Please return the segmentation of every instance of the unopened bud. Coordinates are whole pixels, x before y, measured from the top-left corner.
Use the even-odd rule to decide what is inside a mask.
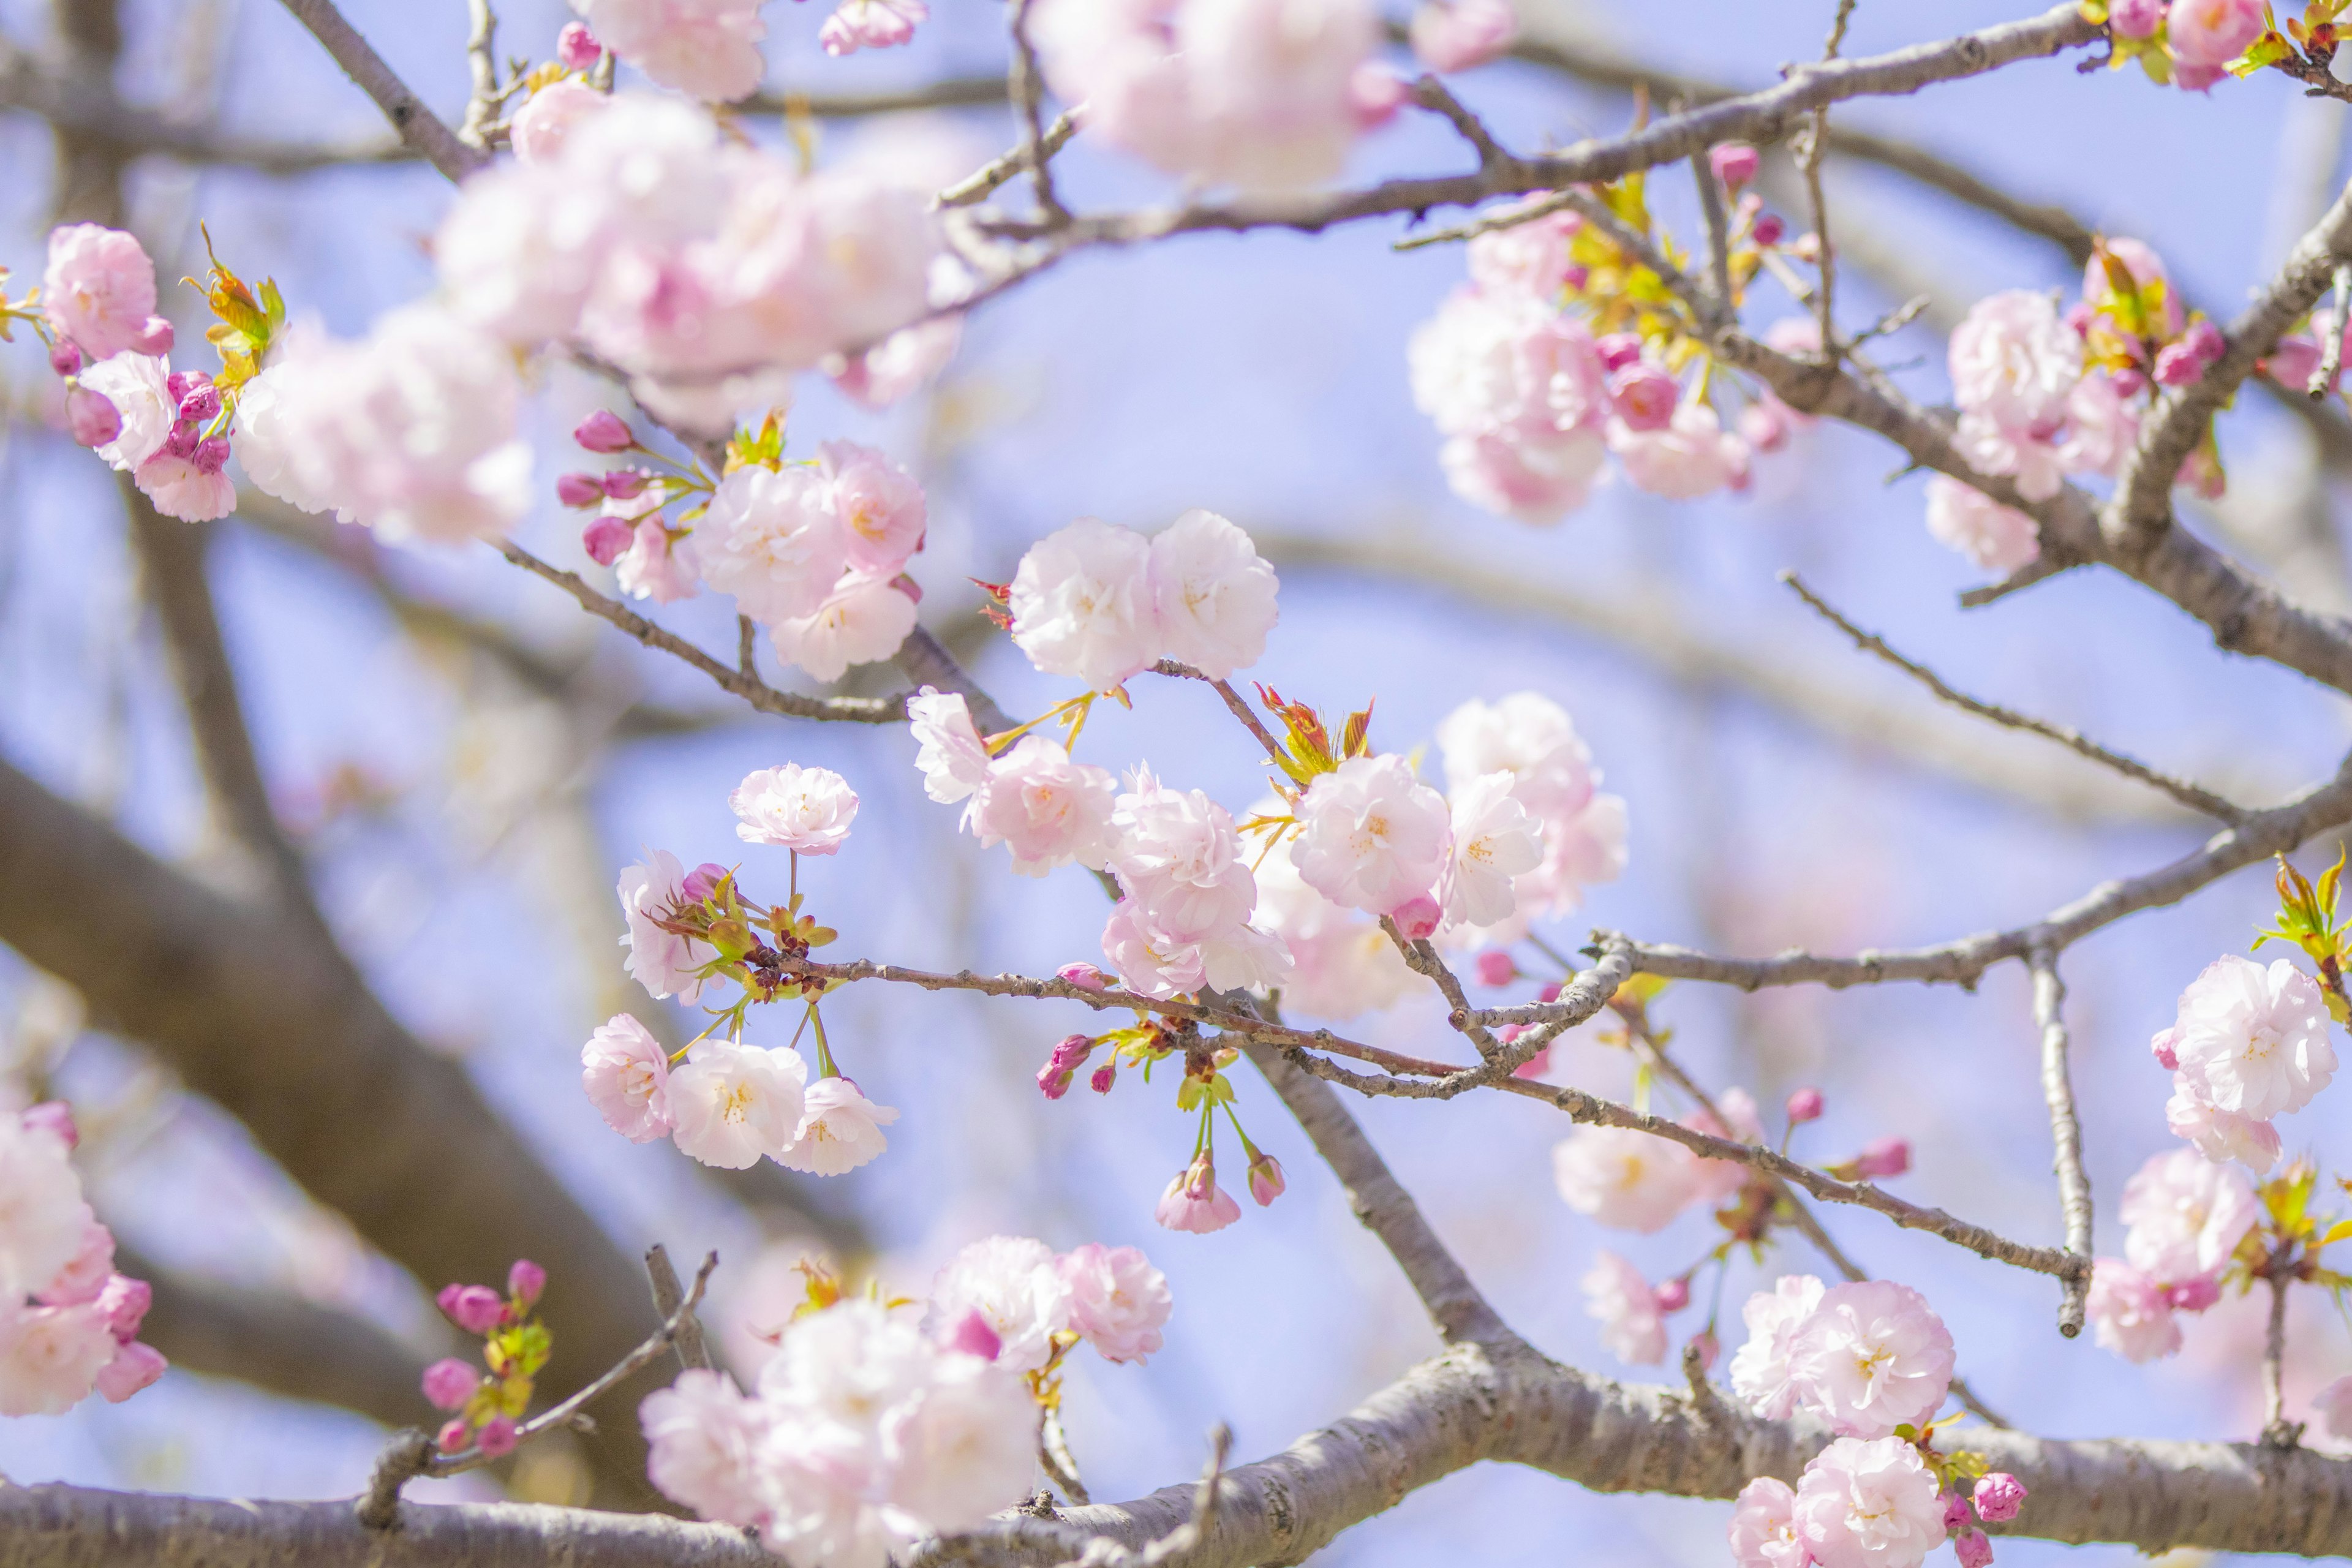
[[[166,455],[192,461],[201,439],[196,428],[192,425],[184,422],[174,425],[163,445],[162,451]]]
[[[1057,977],[1066,983],[1089,992],[1101,993],[1109,989],[1110,981],[1097,966],[1084,963],[1075,963],[1066,965],[1057,971]]]
[[[2189,349],[2202,362],[2209,364],[2221,359],[2228,350],[2227,338],[2210,320],[2200,320],[2190,324],[2180,340],[2180,343]]]
[[[583,508],[599,504],[605,497],[600,479],[596,475],[572,472],[561,475],[556,482],[556,495],[561,504],[572,508]]]
[[[436,1439],[436,1446],[444,1454],[453,1454],[463,1450],[468,1444],[472,1428],[461,1418],[451,1420],[440,1428]]]
[[[467,1363],[454,1358],[445,1358],[428,1366],[423,1374],[422,1388],[425,1398],[436,1408],[452,1412],[461,1409],[471,1397],[479,1383],[478,1371]]]
[[[1089,1088],[1097,1094],[1108,1094],[1114,1086],[1118,1063],[1115,1058],[1095,1069],[1089,1079]]]
[[[175,341],[174,330],[171,322],[158,315],[148,319],[131,342],[131,347],[142,355],[155,356],[168,354]]]
[[[1665,1280],[1657,1285],[1653,1292],[1656,1306],[1661,1312],[1672,1312],[1681,1310],[1689,1304],[1690,1291],[1686,1279],[1676,1278]]]
[[[1612,372],[1641,360],[1643,348],[1640,337],[1631,333],[1612,333],[1601,337],[1595,344],[1605,370]]]
[[[1786,1101],[1786,1113],[1791,1125],[1805,1123],[1819,1119],[1824,1112],[1824,1098],[1819,1088],[1804,1087],[1792,1091]]]
[[[499,1294],[485,1286],[452,1284],[444,1288],[436,1297],[436,1305],[455,1323],[467,1333],[486,1335],[499,1327],[505,1317],[506,1305]]]
[[[2184,341],[2165,346],[2157,356],[2154,374],[2158,383],[2169,386],[2180,386],[2194,383],[2203,375],[2207,363]]]
[[[1688,1342],[1688,1348],[1696,1352],[1702,1373],[1711,1370],[1719,1354],[1719,1342],[1713,1329],[1704,1330]]]
[[[1902,1175],[1909,1170],[1911,1152],[1908,1141],[1896,1136],[1876,1140],[1865,1146],[1853,1163],[1860,1175],[1865,1178]]]
[[[611,411],[600,409],[588,416],[573,430],[573,440],[589,452],[609,455],[634,449],[637,445],[627,424]],[[566,32],[577,26],[584,37],[586,29],[574,23]]]
[[[1786,230],[1784,221],[1777,215],[1766,213],[1757,218],[1751,230],[1752,237],[1758,245],[1767,247],[1777,247],[1785,236]]]
[[[1938,1500],[1941,1506],[1943,1528],[1949,1534],[1971,1529],[1974,1523],[1967,1500],[1958,1492],[1948,1491],[1940,1494]]]
[[[635,499],[645,491],[654,477],[645,470],[630,468],[623,468],[607,471],[601,479],[604,495],[618,500]]]
[[[84,363],[82,354],[78,345],[68,339],[60,339],[50,351],[49,361],[53,372],[60,377],[69,377],[79,373]]]
[[[1442,911],[1434,898],[1422,893],[1390,910],[1390,917],[1406,941],[1424,940],[1435,931],[1442,920]]]
[[[2017,1517],[2028,1494],[2027,1489],[2013,1475],[2004,1472],[1991,1472],[1978,1479],[1972,1491],[1978,1515],[1987,1522],[2004,1522]]]
[[[96,1309],[106,1320],[110,1330],[119,1342],[128,1342],[135,1338],[152,1302],[152,1290],[148,1282],[117,1273],[110,1276],[95,1300]]]
[[[201,474],[217,474],[225,468],[232,453],[231,443],[225,437],[212,437],[197,441],[190,456],[190,461]]]
[[[2108,9],[2108,24],[2114,37],[2133,40],[2151,38],[2166,17],[2166,0],[2113,0]]]
[[[1251,1195],[1261,1207],[1268,1205],[1286,1190],[1286,1182],[1279,1163],[1273,1156],[1258,1152],[1250,1161],[1247,1171],[1247,1183]]]
[[[1502,949],[1491,949],[1478,954],[1475,961],[1475,973],[1478,982],[1485,986],[1497,988],[1507,985],[1517,975],[1517,966],[1511,953]]]
[[[680,885],[683,895],[697,903],[709,899],[730,874],[728,868],[713,863],[702,863],[683,877]]]
[[[484,1456],[491,1458],[501,1457],[515,1450],[519,1440],[517,1426],[511,1416],[501,1414],[494,1416],[481,1427],[475,1439],[476,1445]]]
[[[1755,179],[1761,159],[1756,147],[1741,143],[1726,143],[1714,146],[1709,153],[1709,163],[1717,179],[1730,189],[1737,190]]]
[[[585,552],[599,565],[611,566],[628,550],[634,542],[636,528],[628,520],[604,514],[590,521],[583,530],[582,542]]]
[[[116,440],[121,433],[121,421],[118,411],[110,401],[101,394],[84,386],[76,385],[68,394],[66,402],[67,425],[73,439],[84,447],[96,447]]]
[[[542,1267],[529,1259],[518,1259],[510,1268],[508,1281],[509,1295],[527,1309],[539,1300],[545,1288],[547,1274]]]
[[[2175,1026],[2152,1036],[2149,1045],[2151,1055],[2159,1066],[2167,1071],[2178,1070],[2179,1065],[2177,1050],[2179,1038],[2179,1030]]]
[[[208,384],[190,389],[179,401],[177,409],[179,418],[203,424],[211,421],[220,414],[222,407],[221,396],[216,387]]]
[[[1606,384],[1614,414],[1631,429],[1643,431],[1664,429],[1672,424],[1681,388],[1675,379],[1661,366],[1634,362],[1612,374]]]
[[[1969,1530],[1960,1534],[1954,1542],[1956,1555],[1961,1568],[1989,1568],[1994,1558],[1990,1540],[1981,1530]]]

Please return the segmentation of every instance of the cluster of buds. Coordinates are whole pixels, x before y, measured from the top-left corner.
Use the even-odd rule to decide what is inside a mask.
[[[599,473],[574,471],[559,476],[555,491],[561,504],[575,510],[604,509],[582,531],[584,552],[600,565],[612,566],[633,544],[640,523],[677,500],[691,495],[708,496],[714,487],[698,468],[684,468],[642,446],[626,422],[608,410],[598,410],[583,420],[572,433],[576,445],[591,454],[610,457],[634,453],[667,472],[636,464],[616,467]],[[672,546],[689,532],[698,509],[674,526],[663,525]]]
[[[518,1443],[518,1422],[530,1406],[534,1379],[551,1353],[551,1335],[533,1314],[546,1283],[545,1270],[527,1258],[511,1265],[505,1294],[483,1285],[448,1284],[436,1298],[440,1310],[460,1331],[484,1338],[483,1360],[487,1373],[454,1357],[429,1365],[423,1376],[423,1394],[436,1408],[454,1414],[437,1433],[436,1445],[443,1453],[454,1454],[470,1447],[493,1458],[512,1451]]]
[[[732,1033],[740,1033],[749,1005],[797,998],[815,1001],[836,983],[794,974],[787,967],[836,940],[837,932],[802,910],[806,897],[795,889],[782,904],[764,906],[741,895],[731,868],[706,862],[686,875],[680,885],[680,900],[655,917],[654,923],[666,931],[708,946],[716,954],[697,972],[703,979],[732,979],[744,993],[732,1006],[718,1015]]]
[[[1984,1568],[1993,1561],[1990,1541],[1977,1523],[2003,1523],[2018,1517],[2028,1491],[2016,1477],[2006,1472],[1985,1472],[1982,1457],[1964,1452],[1943,1458],[1927,1456],[1949,1489],[1939,1494],[1944,1510],[1944,1525],[1962,1568]],[[1974,1484],[1964,1489],[1962,1484],[1972,1479]]]

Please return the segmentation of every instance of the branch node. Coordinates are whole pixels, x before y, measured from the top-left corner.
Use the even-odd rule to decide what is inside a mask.
[[[379,1454],[365,1491],[355,1500],[354,1512],[361,1524],[372,1530],[386,1531],[397,1527],[401,1489],[409,1480],[425,1472],[433,1458],[434,1444],[431,1436],[420,1428],[409,1427],[396,1432]]]

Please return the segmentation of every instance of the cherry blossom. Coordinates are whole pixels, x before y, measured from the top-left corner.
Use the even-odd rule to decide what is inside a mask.
[[[1257,860],[1254,873],[1258,897],[1252,924],[1280,938],[1293,966],[1283,984],[1285,1009],[1340,1021],[1391,1006],[1422,984],[1374,918],[1333,902],[1301,879],[1291,856],[1292,839],[1286,835]],[[1256,815],[1280,815],[1283,807],[1270,797],[1256,808]]]
[[[2181,1332],[2163,1287],[2142,1271],[2117,1258],[2096,1258],[2086,1299],[2086,1313],[2099,1345],[2137,1363],[2177,1353],[2182,1343]]]
[[[2299,1110],[2331,1079],[2336,1063],[2325,1004],[2318,984],[2284,958],[2266,966],[2233,954],[2220,958],[2185,989],[2179,1002],[2177,1054],[2181,1079],[2215,1109],[2259,1120]]]
[[[1608,426],[1608,447],[1619,458],[1627,477],[1637,488],[1669,500],[1690,500],[1729,486],[1736,488],[1746,483],[1750,456],[1745,440],[1723,429],[1719,415],[1710,404],[1696,395],[1685,397],[1674,410],[1670,421],[1661,428],[1641,429],[1621,417],[1612,417]]]
[[[608,94],[599,92],[579,81],[567,79],[550,83],[533,93],[509,121],[509,142],[518,159],[526,163],[550,163],[559,159],[572,134],[579,126],[605,111],[613,100]]]
[[[833,591],[812,613],[770,625],[771,639],[779,658],[822,681],[836,680],[853,665],[878,662],[895,655],[917,624],[916,598],[903,578],[886,579],[852,573],[841,577]]]
[[[1927,487],[1927,524],[1929,534],[1940,543],[1969,557],[1978,567],[2005,575],[2033,563],[2040,555],[2039,526],[2031,516],[1999,503],[1972,486],[1939,474],[1930,477]]]
[[[1916,1291],[1894,1281],[1872,1280],[1843,1283],[1829,1288],[1788,1351],[1790,1374],[1799,1390],[1799,1405],[1821,1415],[1842,1435],[1867,1438],[1885,1437],[1901,1425],[1922,1426],[1935,1415],[1946,1397],[1954,1364],[1953,1342],[1942,1321]]]
[[[0,1305],[0,1417],[62,1414],[94,1391],[100,1374],[116,1357],[120,1347],[105,1313],[93,1303],[63,1307]]]
[[[1904,1439],[1889,1436],[1869,1441],[1845,1436],[1835,1440],[1808,1463],[1796,1491],[1795,1521],[1807,1551],[1822,1568],[1916,1568],[1929,1551],[1947,1539],[1938,1484],[1915,1447]]]
[[[793,465],[775,469],[754,464],[740,468],[721,479],[696,531],[702,576],[710,587],[734,596],[741,612],[771,626],[816,611],[833,591],[846,563],[847,547],[824,478],[812,468]]]
[[[1797,1406],[1802,1392],[1792,1363],[1801,1337],[1821,1303],[1825,1289],[1820,1279],[1807,1275],[1782,1276],[1770,1290],[1752,1293],[1741,1310],[1748,1337],[1730,1363],[1729,1376],[1735,1391],[1758,1415],[1772,1419],[1786,1418]]]
[[[2235,1166],[2210,1163],[2191,1148],[2151,1157],[2125,1186],[2119,1213],[2128,1229],[2125,1257],[2132,1266],[2155,1279],[2169,1284],[2217,1274],[2262,1216],[2252,1184]]]
[[[627,925],[620,944],[630,950],[627,970],[656,1000],[677,994],[682,1002],[694,1003],[707,983],[697,972],[717,955],[698,940],[665,931],[656,922],[681,904],[696,901],[685,894],[686,871],[675,855],[666,851],[652,851],[646,860],[625,869],[616,887]]]
[[[2066,325],[2049,294],[2013,289],[1978,301],[1950,336],[1948,361],[1956,401],[1964,416],[1973,415],[2002,429],[2053,432],[2065,422],[2067,399],[2083,373],[2081,339]]]
[[[1111,820],[1118,792],[1116,778],[1104,769],[1073,762],[1061,742],[1034,733],[1024,737],[1011,751],[990,764],[988,782],[976,799],[971,826],[984,847],[1006,843],[1015,873],[1034,877],[1072,862],[1097,869],[1107,864],[1114,847]]]
[[[828,54],[838,57],[868,47],[887,47],[905,44],[912,37],[917,26],[929,18],[928,0],[843,0],[820,29],[820,43]]]
[[[608,1126],[633,1142],[646,1143],[668,1134],[675,1124],[667,1102],[668,1054],[636,1018],[620,1014],[594,1031],[582,1053],[583,1088]]]
[[[1503,56],[1517,37],[1517,22],[1510,0],[1426,0],[1414,10],[1410,27],[1410,40],[1414,53],[1433,71],[1450,73],[1469,69]]]
[[[726,1169],[747,1169],[763,1157],[780,1158],[799,1141],[805,1103],[806,1063],[790,1047],[761,1048],[736,1040],[707,1038],[692,1047],[685,1063],[670,1070],[667,1097],[674,1125],[671,1138],[682,1152],[705,1164]]]
[[[965,799],[984,788],[989,779],[990,757],[971,721],[965,698],[959,693],[943,693],[926,686],[908,700],[908,725],[918,742],[917,764],[924,775],[924,790],[931,800],[944,805]]]
[[[1578,734],[1570,715],[1554,701],[1534,691],[1522,691],[1490,703],[1476,699],[1461,704],[1438,724],[1436,733],[1449,790],[1459,792],[1483,775],[1501,771],[1512,775],[1512,795],[1540,819],[1572,815],[1590,800],[1601,777],[1592,767],[1591,750]]]
[[[1276,619],[1276,577],[1272,566],[1258,555],[1246,531],[1215,513],[1193,508],[1150,541],[1148,574],[1160,653],[1189,664],[1218,680],[1257,662]]]
[[[2236,1160],[2260,1173],[2267,1173],[2279,1159],[2283,1146],[2280,1135],[2272,1122],[2220,1110],[2207,1101],[2196,1083],[2185,1074],[2175,1072],[2174,1091],[2165,1107],[2168,1128],[2176,1135],[2189,1142],[2204,1158],[2217,1163]]]
[[[114,437],[93,447],[97,455],[119,471],[133,471],[163,448],[175,424],[177,399],[171,396],[166,386],[171,373],[168,360],[127,351],[85,366],[78,377],[81,389],[103,397],[113,409],[119,426]]]
[[[13,1300],[44,1289],[73,1262],[96,1218],[82,1197],[79,1179],[69,1160],[69,1145],[48,1131],[27,1128],[16,1117],[0,1114],[0,1300]]]
[[[1142,1363],[1163,1344],[1162,1330],[1172,1312],[1172,1297],[1164,1275],[1150,1265],[1142,1251],[1131,1247],[1109,1247],[1091,1242],[1063,1255],[1055,1264],[1067,1296],[1068,1325],[1108,1361]]]
[[[1159,638],[1149,569],[1151,547],[1140,535],[1092,518],[1082,518],[1036,543],[1024,554],[1011,584],[1008,603],[1013,640],[1041,671],[1080,679],[1097,690],[1108,690],[1146,668],[1159,657]]]
[[[961,341],[961,318],[954,314],[929,319],[901,330],[852,356],[837,356],[827,363],[827,370],[842,391],[863,406],[875,409],[889,407],[933,381],[953,358]]]
[[[730,805],[739,819],[737,834],[744,842],[782,847],[811,856],[834,856],[846,839],[858,809],[858,797],[841,775],[831,770],[789,763],[751,773],[730,796]]]
[[[649,494],[636,502],[607,501],[606,515],[624,518],[629,530],[627,543],[614,564],[616,584],[626,595],[667,604],[695,595],[700,587],[698,559],[690,538],[673,537]],[[626,510],[633,505],[642,509],[640,515],[629,521]]]
[[[834,441],[819,447],[819,471],[830,486],[826,500],[838,523],[846,563],[856,570],[885,578],[896,574],[922,544],[927,524],[926,500],[921,487],[912,476],[875,449],[845,441]]]
[[[659,83],[711,101],[732,101],[756,90],[764,73],[764,61],[758,47],[767,32],[755,0],[573,0],[573,7],[603,47]]]
[[[1544,301],[1558,297],[1574,268],[1570,244],[1584,225],[1579,214],[1563,208],[1479,234],[1466,246],[1466,263],[1471,280],[1483,291],[1497,294],[1521,293]],[[1494,209],[1498,216],[1511,209]]]
[[[1318,775],[1298,802],[1298,839],[1292,855],[1302,880],[1334,902],[1382,914],[1435,888],[1448,854],[1452,821],[1443,795],[1415,779],[1403,757],[1385,754],[1348,758],[1333,772]]]
[[[1596,1125],[1579,1128],[1554,1148],[1554,1175],[1559,1194],[1568,1205],[1606,1227],[1646,1234],[1664,1228],[1696,1196],[1695,1160],[1682,1145],[1635,1130]]]
[[[172,324],[156,313],[157,291],[154,266],[136,237],[129,233],[87,223],[57,226],[49,234],[40,306],[51,331],[73,342],[88,361],[102,361],[126,352],[159,356],[170,353],[174,339]]]
[[[744,1528],[766,1527],[772,1509],[764,1475],[765,1453],[780,1414],[764,1401],[747,1398],[725,1373],[693,1368],[682,1373],[672,1386],[648,1395],[641,1406],[641,1422],[649,1446],[648,1478],[662,1493],[704,1517]]]
[[[1217,1185],[1212,1158],[1205,1152],[1173,1177],[1156,1205],[1155,1217],[1160,1225],[1173,1230],[1209,1234],[1234,1223],[1240,1216],[1239,1205],[1231,1195]]]
[[[1582,504],[1604,461],[1607,447],[1602,432],[1608,408],[1603,367],[1590,331],[1539,300],[1516,290],[1492,290],[1474,286],[1457,289],[1411,340],[1408,354],[1414,401],[1447,438],[1440,458],[1455,492],[1488,510],[1532,522],[1549,522]]]
[[[2168,15],[2167,40],[2175,61],[2174,81],[2184,89],[2203,90],[2220,79],[2229,67],[2264,30],[2267,16],[2260,0],[2174,0]]]
[[[969,1312],[979,1312],[1002,1341],[996,1363],[1016,1373],[1041,1370],[1054,1354],[1054,1335],[1072,1328],[1072,1290],[1052,1249],[1034,1238],[993,1236],[966,1246],[935,1276],[930,1288],[928,1321],[936,1334],[961,1320]]]
[[[837,1175],[867,1163],[887,1151],[887,1139],[880,1128],[896,1121],[900,1113],[894,1108],[873,1103],[850,1079],[836,1075],[822,1079],[805,1089],[803,1110],[791,1143],[773,1157],[786,1168],[818,1175]]]
[[[1795,1522],[1795,1493],[1786,1483],[1771,1477],[1759,1477],[1747,1483],[1738,1495],[1727,1536],[1731,1552],[1739,1568],[1806,1568],[1811,1558]]]
[[[1510,773],[1497,772],[1480,776],[1456,791],[1452,805],[1452,854],[1445,874],[1444,911],[1449,921],[1485,927],[1508,919],[1517,910],[1514,879],[1537,869],[1545,853],[1537,824],[1514,793],[1516,780]]]
[[[1604,1249],[1597,1254],[1593,1268],[1580,1280],[1589,1314],[1601,1324],[1602,1343],[1621,1360],[1632,1364],[1654,1365],[1663,1362],[1668,1340],[1657,1296],[1635,1267],[1620,1255]]]

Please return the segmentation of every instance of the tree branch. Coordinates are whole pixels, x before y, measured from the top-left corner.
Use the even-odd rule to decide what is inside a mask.
[[[349,78],[374,101],[404,142],[452,182],[461,182],[487,160],[487,155],[467,145],[407,87],[330,0],[282,0],[287,9],[313,35]]]
[[[2034,1014],[2040,1036],[2041,1076],[2052,1126],[2054,1172],[2058,1182],[2067,1252],[2087,1260],[2093,1251],[2093,1199],[2082,1155],[2082,1134],[2068,1068],[2069,1037],[2063,1015],[2065,990],[2053,952],[2045,948],[2034,951],[2027,959],[2032,974]],[[2088,1279],[2085,1273],[2065,1280],[2058,1325],[2063,1336],[2076,1337],[2084,1325]]]

